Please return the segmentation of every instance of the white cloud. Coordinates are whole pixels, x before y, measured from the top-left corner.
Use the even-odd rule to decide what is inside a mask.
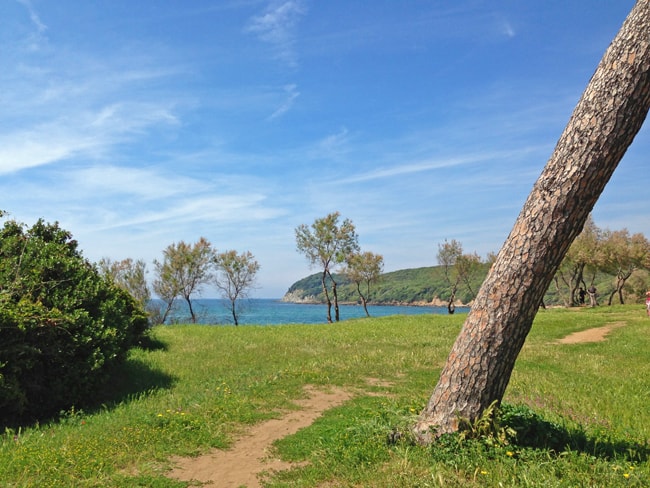
[[[30,16],[30,19],[35,26],[38,32],[42,33],[47,30],[47,26],[43,23],[35,10],[32,5],[30,0],[16,0],[20,3],[27,9]]]
[[[281,116],[289,110],[293,106],[294,102],[300,94],[297,90],[297,86],[294,84],[284,85],[284,88],[286,98],[280,107],[278,107],[268,119],[271,120],[277,118]]]
[[[259,39],[272,45],[276,52],[276,57],[290,66],[297,66],[297,56],[294,49],[295,39],[295,29],[299,20],[306,10],[301,0],[288,0],[281,2],[275,1],[268,5],[264,13],[253,17],[246,28],[246,32],[255,33]]]
[[[516,37],[516,32],[512,24],[508,19],[502,17],[497,20],[499,29],[501,34],[510,39]]]
[[[453,167],[478,161],[486,158],[486,156],[468,156],[464,157],[444,159],[438,159],[400,165],[383,168],[349,177],[339,181],[339,183],[356,183],[379,179],[396,177],[397,176],[428,171],[435,169]]]
[[[0,174],[7,174],[25,169],[49,164],[77,156],[95,157],[108,149],[114,144],[126,141],[132,136],[160,125],[177,124],[177,119],[167,107],[144,103],[119,103],[104,107],[95,112],[70,113],[65,116],[46,123],[0,136]]]
[[[42,45],[46,40],[45,34],[47,27],[41,20],[38,14],[34,8],[30,0],[16,0],[25,7],[29,15],[31,22],[35,28],[35,32],[30,35],[28,39],[28,44],[27,46],[30,51],[38,51]]]

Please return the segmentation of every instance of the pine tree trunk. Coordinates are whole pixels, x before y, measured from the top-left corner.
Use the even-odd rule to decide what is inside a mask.
[[[602,191],[645,119],[650,103],[650,0],[639,0],[605,54],[579,102],[551,157],[534,187],[476,298],[475,302],[451,351],[438,383],[414,428],[421,441],[427,443],[436,435],[457,430],[459,416],[471,420],[477,418],[493,401],[502,399],[517,357],[523,345],[544,295],[571,243],[579,233]]]

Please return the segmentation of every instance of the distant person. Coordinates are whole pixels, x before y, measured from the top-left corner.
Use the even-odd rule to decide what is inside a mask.
[[[585,304],[585,300],[586,292],[581,286],[579,289],[579,304],[583,305]]]
[[[650,291],[647,291],[646,294],[646,308],[647,314],[650,318]]]
[[[597,302],[596,298],[597,294],[597,290],[595,286],[591,285],[587,290],[590,300],[590,306],[593,307],[597,306]]]

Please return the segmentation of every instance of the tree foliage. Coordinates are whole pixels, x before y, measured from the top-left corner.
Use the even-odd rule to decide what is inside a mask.
[[[217,288],[221,293],[224,299],[228,300],[231,314],[235,325],[238,325],[240,311],[239,306],[240,300],[247,297],[247,294],[254,285],[260,266],[251,252],[247,251],[239,254],[234,249],[220,253],[216,253],[213,258],[213,262],[216,269],[214,277],[214,282]]]
[[[327,284],[328,278],[331,285],[332,295],[334,299],[335,315],[336,322],[340,319],[337,290],[337,283],[334,278],[333,273],[335,267],[345,262],[348,256],[359,251],[358,238],[354,224],[348,218],[339,224],[340,212],[333,212],[322,218],[317,219],[309,226],[303,224],[295,229],[296,242],[298,251],[306,256],[311,266],[319,265],[322,270],[321,282],[327,305],[327,321],[332,323],[331,312],[332,302]]]
[[[443,270],[449,289],[448,301],[447,306],[449,314],[453,314],[455,310],[455,303],[459,285],[465,286],[472,297],[475,295],[473,284],[477,275],[481,274],[483,270],[480,257],[476,253],[468,254],[464,254],[462,243],[454,239],[450,240],[438,245],[437,261]]]
[[[100,260],[98,264],[99,270],[104,276],[110,279],[118,286],[129,292],[134,299],[140,304],[141,308],[148,312],[150,323],[154,324],[159,322],[158,316],[160,311],[152,305],[151,298],[151,290],[146,278],[147,274],[147,266],[144,260],[140,259],[135,261],[129,257],[118,262],[106,257]]]
[[[70,233],[60,228],[57,223],[48,224],[40,220],[30,228],[14,221],[6,221],[0,232],[0,410],[2,419],[52,414],[82,401],[108,378],[112,367],[124,359],[129,348],[141,339],[147,328],[146,314],[131,295],[100,274],[96,268],[83,257]]]
[[[650,251],[650,243],[643,234],[639,233],[631,235],[627,229],[623,229],[619,231],[605,231],[602,246],[602,267],[604,271],[615,276],[615,283],[614,288],[609,296],[608,305],[611,305],[615,295],[618,295],[620,304],[624,304],[623,289],[627,281],[637,269],[648,268]]]
[[[590,215],[581,232],[571,245],[554,278],[555,287],[559,298],[566,307],[573,306],[580,304],[579,291],[581,287],[583,291],[594,285],[599,268],[600,250],[602,239],[602,231],[596,225]]]
[[[599,228],[589,216],[582,231],[572,244],[554,278],[555,290],[559,301],[566,306],[574,306],[580,303],[578,289],[587,290],[593,286],[598,289],[600,294],[608,295],[607,305],[611,305],[614,297],[618,295],[619,303],[625,303],[628,295],[638,300],[644,296],[646,288],[649,284],[642,277],[641,272],[650,269],[650,241],[641,233],[631,235],[627,229],[613,230]],[[637,275],[632,281],[634,285],[627,291],[629,280]]]
[[[370,316],[367,306],[367,302],[370,297],[370,284],[378,281],[383,271],[383,256],[369,252],[354,253],[347,257],[347,266],[344,272],[348,279],[356,285],[357,292],[362,302],[366,316]],[[365,285],[365,290],[362,292],[362,285]]]
[[[164,323],[172,309],[176,298],[180,296],[184,299],[188,306],[192,323],[196,323],[197,317],[193,305],[193,296],[200,291],[202,285],[207,284],[211,278],[211,269],[213,252],[210,242],[202,236],[195,244],[189,244],[182,241],[170,244],[163,252],[163,261],[154,260],[155,278],[153,282],[154,291],[165,304],[165,309],[161,316],[161,323]]]

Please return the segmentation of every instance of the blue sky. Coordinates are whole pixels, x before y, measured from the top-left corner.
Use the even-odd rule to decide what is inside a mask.
[[[152,262],[171,242],[193,242],[203,235],[219,250],[251,251],[261,264],[256,297],[281,297],[293,282],[313,272],[295,249],[294,229],[336,210],[356,224],[362,249],[384,255],[385,271],[435,265],[438,244],[449,238],[461,241],[468,252],[498,252],[597,64],[634,3],[630,0],[605,1],[341,0],[137,0],[0,0],[0,208],[28,225],[41,217],[71,230],[89,260],[134,258]],[[650,133],[644,126],[593,211],[597,226],[650,234],[648,207]]]

